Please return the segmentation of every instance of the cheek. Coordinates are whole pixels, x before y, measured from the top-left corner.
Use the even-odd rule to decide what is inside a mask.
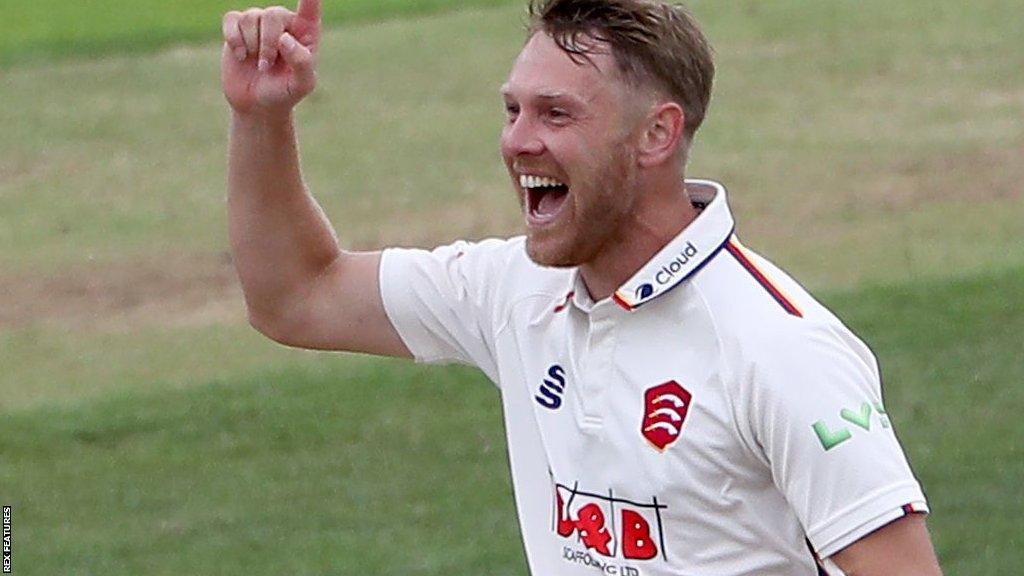
[[[587,195],[582,200],[585,209],[597,211],[604,217],[610,218],[614,215],[620,215],[632,211],[638,191],[636,190],[633,175],[630,169],[628,152],[623,150],[611,150],[590,159],[586,177],[587,183]]]
[[[592,146],[583,146],[579,147],[580,154],[566,162],[566,167],[570,172],[569,177],[581,185],[586,187],[590,195],[599,196],[603,195],[606,188],[621,176],[619,172],[617,158],[607,150],[596,149]]]

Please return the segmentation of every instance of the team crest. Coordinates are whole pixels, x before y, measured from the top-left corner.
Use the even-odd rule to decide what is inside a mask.
[[[647,441],[659,451],[663,451],[677,440],[689,409],[692,395],[673,379],[645,390],[645,410],[641,428],[642,434]]]

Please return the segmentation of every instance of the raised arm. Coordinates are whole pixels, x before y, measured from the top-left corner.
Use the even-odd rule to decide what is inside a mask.
[[[408,358],[409,352],[388,319],[381,301],[378,278],[380,253],[359,253],[343,251],[327,218],[302,181],[292,109],[316,87],[315,60],[321,29],[321,0],[301,0],[296,13],[281,7],[230,12],[223,19],[222,87],[232,110],[228,173],[228,209],[230,238],[234,261],[245,296],[250,323],[263,334],[283,344],[307,348],[355,351]]]

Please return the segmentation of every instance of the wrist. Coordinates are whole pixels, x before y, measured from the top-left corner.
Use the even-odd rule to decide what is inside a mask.
[[[286,110],[257,110],[242,112],[232,109],[231,122],[233,127],[245,130],[262,132],[267,131],[292,130],[294,119],[292,108]]]

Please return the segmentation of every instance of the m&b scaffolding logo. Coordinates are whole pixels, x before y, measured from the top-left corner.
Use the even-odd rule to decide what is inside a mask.
[[[554,529],[558,536],[583,545],[586,550],[575,550],[568,546],[563,549],[563,559],[596,567],[608,574],[626,576],[640,574],[634,567],[614,565],[610,559],[638,560],[645,561],[660,556],[667,561],[661,515],[666,506],[653,497],[646,502],[616,497],[610,489],[605,495],[578,490],[578,484],[571,487],[560,484],[555,484],[555,500]]]

